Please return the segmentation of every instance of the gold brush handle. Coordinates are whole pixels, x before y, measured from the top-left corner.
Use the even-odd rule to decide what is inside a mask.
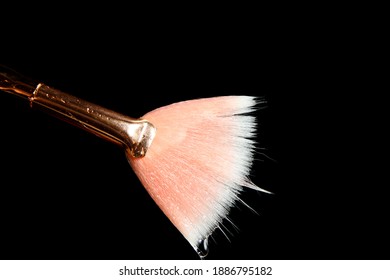
[[[13,70],[2,65],[0,65],[0,90],[25,98],[29,98],[33,95],[38,83],[32,80],[21,75]]]
[[[61,119],[110,141],[123,146],[132,156],[137,158],[145,156],[148,149],[152,142],[156,132],[156,128],[149,122],[145,120],[132,118],[81,99],[52,88],[44,84],[35,82],[18,74],[14,71],[2,66],[0,69],[0,90],[16,95],[29,100],[32,107],[37,107]]]

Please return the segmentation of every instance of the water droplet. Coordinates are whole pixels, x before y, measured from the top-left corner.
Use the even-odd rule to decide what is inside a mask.
[[[204,239],[199,241],[197,245],[196,246],[196,251],[201,259],[203,259],[208,255],[209,251],[208,242],[208,238],[206,238]]]

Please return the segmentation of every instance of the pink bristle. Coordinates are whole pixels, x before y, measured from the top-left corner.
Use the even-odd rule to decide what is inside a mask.
[[[151,122],[157,129],[155,138],[145,157],[138,159],[128,156],[130,164],[150,195],[165,214],[195,249],[199,252],[201,244],[222,222],[236,202],[243,186],[261,190],[250,181],[249,176],[255,145],[254,139],[256,126],[255,117],[249,115],[254,109],[257,102],[255,97],[245,96],[224,96],[218,97],[198,99],[176,103],[159,108],[146,114],[143,118]]]

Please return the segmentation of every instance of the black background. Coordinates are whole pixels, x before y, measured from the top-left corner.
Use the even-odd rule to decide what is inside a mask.
[[[256,156],[251,178],[255,184],[274,193],[270,195],[247,190],[241,196],[258,214],[240,205],[230,216],[239,232],[230,227],[229,242],[220,231],[213,234],[208,259],[387,259],[389,250],[387,222],[389,212],[384,191],[387,187],[375,175],[379,168],[372,168],[376,162],[371,156],[370,143],[364,139],[369,134],[366,116],[369,110],[361,108],[361,97],[350,88],[347,66],[351,67],[342,41],[323,41],[324,31],[316,29],[302,30],[301,26],[275,20],[267,23],[248,22],[246,26],[225,25],[208,30],[207,34],[195,27],[172,32],[170,28],[154,26],[146,31],[114,32],[97,28],[81,31],[81,39],[65,29],[46,37],[36,30],[26,30],[20,36],[30,35],[27,45],[19,45],[11,55],[2,55],[3,63],[26,75],[66,92],[133,117],[138,117],[155,108],[188,99],[225,95],[252,95],[266,98],[267,106],[257,112],[259,127],[258,143],[264,153]],[[123,151],[116,146],[31,108],[25,100],[1,92],[0,98],[2,183],[0,188],[1,234],[0,259],[198,259],[197,254],[149,197],[128,164]]]

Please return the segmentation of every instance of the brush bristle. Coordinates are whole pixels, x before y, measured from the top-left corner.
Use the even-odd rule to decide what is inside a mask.
[[[255,110],[255,106],[258,102],[255,97],[245,96],[223,96],[218,97],[198,99],[176,103],[157,109],[146,114],[143,118],[151,122],[157,129],[155,138],[146,156],[140,159],[135,159],[128,155],[130,164],[148,192],[160,208],[194,248],[198,251],[200,245],[222,222],[228,215],[230,208],[234,206],[243,187],[248,187],[261,190],[250,181],[249,175],[254,155],[255,143],[254,139],[256,126],[255,117],[248,114]]]

